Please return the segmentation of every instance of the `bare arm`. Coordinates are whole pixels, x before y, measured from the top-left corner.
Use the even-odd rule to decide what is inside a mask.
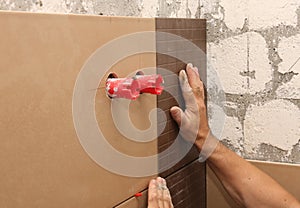
[[[270,207],[274,208],[279,207],[299,208],[300,204],[297,199],[290,194],[269,176],[218,142],[218,140],[211,135],[209,129],[204,101],[204,93],[203,84],[200,79],[196,69],[188,64],[186,72],[180,72],[180,79],[184,98],[188,107],[184,112],[177,107],[171,108],[171,114],[180,127],[183,133],[183,137],[187,140],[195,143],[199,150],[204,152],[208,158],[207,162],[232,198],[239,204],[245,207]],[[199,126],[195,132],[191,134],[191,130],[195,123]],[[194,110],[197,105],[198,111]],[[188,88],[190,85],[190,91]],[[195,119],[197,117],[201,119]]]
[[[222,183],[225,188],[230,195],[237,203],[246,207],[270,207],[274,208],[279,207],[300,207],[299,202],[289,193],[284,189],[274,180],[269,176],[245,160],[243,159],[220,143],[207,161],[209,165]]]

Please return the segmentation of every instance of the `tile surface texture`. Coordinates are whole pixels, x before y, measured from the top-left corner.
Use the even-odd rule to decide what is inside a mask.
[[[103,168],[102,164],[97,164],[84,144],[82,136],[88,140],[100,158],[108,158],[111,166],[116,165],[126,169],[134,167],[127,162],[121,162],[112,154],[106,154],[104,149],[94,139],[93,126],[89,119],[82,119],[77,124],[74,115],[75,109],[80,109],[79,115],[89,115],[85,108],[77,108],[78,104],[83,106],[88,95],[93,94],[92,105],[97,129],[100,130],[108,144],[118,151],[135,158],[155,155],[170,145],[177,136],[178,128],[167,113],[168,122],[164,133],[157,139],[146,142],[134,141],[128,135],[121,133],[115,119],[120,122],[125,122],[128,115],[131,123],[139,130],[148,129],[151,123],[148,117],[152,109],[158,106],[167,112],[169,107],[176,104],[171,96],[166,93],[158,97],[144,94],[127,106],[126,100],[112,101],[105,95],[105,81],[110,72],[114,72],[120,77],[132,76],[137,70],[150,67],[147,73],[155,73],[156,66],[162,66],[160,60],[176,74],[185,67],[185,63],[176,60],[170,56],[161,58],[154,50],[160,43],[153,32],[148,38],[135,39],[124,43],[129,51],[147,46],[152,49],[154,53],[126,54],[109,68],[106,67],[112,56],[119,56],[117,49],[98,54],[106,44],[114,44],[119,36],[157,30],[156,25],[191,40],[205,51],[205,20],[174,19],[170,21],[163,19],[109,17],[0,12],[0,23],[2,27],[0,38],[4,40],[0,47],[1,60],[0,67],[0,87],[2,98],[0,104],[0,112],[2,120],[0,124],[1,147],[0,156],[1,176],[0,207],[68,207],[146,207],[147,195],[146,191],[149,179],[156,176],[147,177],[140,175],[129,177],[120,175]],[[185,158],[172,168],[168,168],[162,175],[167,178],[174,196],[175,207],[187,207],[186,202],[192,207],[205,206],[205,164],[197,162],[198,152],[194,147]],[[166,158],[155,158],[154,171],[161,168],[187,144],[182,140]],[[176,86],[176,96],[180,95],[177,76],[165,76],[166,88]],[[79,76],[84,76],[85,91],[77,94],[75,90],[79,84]],[[152,121],[155,126],[152,132],[156,139],[159,124],[157,115],[152,115]],[[148,168],[149,164],[145,163],[133,170],[139,171]],[[175,50],[185,45],[181,44],[166,44]],[[78,125],[84,126],[88,133],[83,135]],[[143,196],[139,198],[134,197],[134,193],[143,191]],[[205,77],[205,64],[200,70],[202,76]],[[73,102],[78,97],[84,102],[80,104]],[[204,61],[204,57],[199,57],[198,62]],[[125,47],[118,45],[121,52]],[[116,118],[112,118],[112,113],[117,114]],[[100,77],[95,82],[93,77]],[[160,20],[165,24],[157,24]],[[188,53],[194,58],[194,53]]]
[[[159,170],[170,164],[178,158],[183,158],[175,166],[163,172],[160,176],[167,177],[167,179],[173,199],[174,207],[205,207],[206,201],[206,192],[204,183],[205,179],[205,163],[198,163],[199,151],[193,146],[186,155],[182,152],[189,147],[182,137],[180,137],[178,127],[175,121],[172,120],[169,110],[173,105],[180,105],[184,110],[185,106],[178,84],[178,74],[180,70],[185,69],[186,64],[191,62],[200,67],[199,72],[205,83],[206,71],[205,58],[206,46],[205,42],[206,38],[206,24],[205,20],[189,19],[178,19],[156,18],[156,28],[158,32],[162,32],[174,34],[182,38],[171,37],[167,38],[161,37],[160,33],[157,34],[157,74],[163,74],[166,88],[161,96],[158,96],[157,103],[157,107],[163,110],[166,116],[167,120],[166,126],[162,133],[158,138],[158,149],[159,153],[166,153],[161,156],[159,154]],[[202,50],[202,54],[180,43],[186,41],[193,42],[196,46]],[[159,113],[158,115],[158,129],[162,125]]]
[[[0,92],[1,96],[0,107],[1,120],[0,125],[1,144],[0,149],[1,184],[0,193],[0,207],[112,207],[146,188],[151,177],[132,178],[118,175],[110,172],[94,162],[84,150],[79,141],[73,121],[72,99],[77,76],[85,63],[92,54],[103,45],[119,36],[142,31],[154,31],[155,27],[154,19],[125,18],[116,18],[91,16],[35,14],[0,12],[1,38],[0,52],[1,56],[0,69]],[[157,150],[157,144],[156,140],[143,144],[137,142],[129,141],[116,130],[110,113],[110,106],[111,100],[105,95],[104,84],[109,71],[98,81],[94,87],[86,90],[84,94],[95,93],[95,115],[98,121],[98,126],[114,148],[134,156],[144,156],[156,154]],[[137,56],[125,57],[120,63],[122,67],[116,65],[111,70],[124,77],[140,68],[155,66],[155,54],[142,54]],[[156,107],[156,96],[143,95],[143,99],[133,103],[127,112],[132,116],[133,123],[139,123],[138,129],[148,127],[148,117],[149,111]],[[107,59],[103,57],[91,64],[92,69],[100,70],[96,73],[105,73],[104,63]],[[83,118],[80,123],[88,129],[92,126]],[[98,145],[100,157],[111,157],[114,155],[103,155]],[[155,49],[155,44],[153,35],[152,43]],[[87,78],[86,86],[91,82]],[[149,60],[144,62],[136,60]],[[113,163],[118,164],[118,160]]]

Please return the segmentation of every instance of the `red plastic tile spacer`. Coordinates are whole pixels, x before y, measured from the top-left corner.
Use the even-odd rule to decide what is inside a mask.
[[[152,94],[159,95],[162,93],[164,80],[160,74],[156,74],[152,75],[137,75],[131,78],[108,78],[106,81],[106,91],[107,95],[111,98],[123,98],[132,100],[136,100],[139,96],[140,94],[144,93],[148,93]]]
[[[143,195],[140,191],[139,193],[137,193],[133,196],[137,197],[141,197]]]

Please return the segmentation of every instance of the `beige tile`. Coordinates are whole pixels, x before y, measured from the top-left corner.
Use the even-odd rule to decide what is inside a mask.
[[[72,114],[72,99],[74,86],[77,76],[87,59],[96,50],[108,42],[122,35],[146,30],[151,31],[155,29],[154,19],[98,17],[98,16],[36,14],[25,13],[0,12],[1,38],[0,53],[1,57],[0,66],[0,114],[1,118],[0,127],[1,144],[0,149],[0,164],[1,170],[0,185],[0,207],[106,207],[111,207],[131,197],[134,193],[147,187],[149,178],[131,178],[112,174],[95,163],[85,152],[79,142],[74,128]],[[145,106],[144,111],[132,106],[133,121],[143,128],[149,124],[148,120],[142,119],[151,107],[155,107],[156,97],[150,97],[146,104],[141,101]],[[96,111],[109,112],[109,101],[103,93],[105,89],[99,89],[96,102]],[[136,57],[123,62],[117,69],[133,72],[142,65],[139,61],[140,57]],[[156,141],[140,147],[139,152],[148,151],[149,154],[156,150]],[[97,113],[97,118],[111,121],[108,114]],[[103,71],[100,60],[96,67]],[[129,153],[132,146],[128,145],[124,147]],[[153,57],[148,64],[156,65]],[[107,125],[107,131],[116,131]]]

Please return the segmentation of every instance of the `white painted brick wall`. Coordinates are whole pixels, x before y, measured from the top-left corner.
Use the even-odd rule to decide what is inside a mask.
[[[244,24],[245,18],[249,18],[248,13],[248,4],[249,0],[233,0],[235,1],[229,0],[222,0],[220,4],[224,9],[225,11],[224,21],[227,26],[231,29],[234,30],[238,28],[242,28]]]
[[[279,98],[287,98],[300,99],[300,35],[296,35],[288,38],[282,38],[282,39],[279,44],[278,50],[279,54],[283,61],[280,63],[279,68],[279,72],[284,73],[290,72],[292,71],[299,74],[293,77],[291,81],[287,83],[283,83],[283,85],[278,88],[276,92]]]
[[[271,72],[271,67],[268,60],[268,50],[264,38],[259,34],[255,32],[244,33],[244,34],[228,38],[217,43],[209,43],[209,56],[214,69],[217,71],[219,75],[226,93],[238,94],[259,92],[265,88],[265,84],[272,79]],[[255,71],[255,79],[248,76],[243,76],[240,74],[248,71],[251,72]]]
[[[141,8],[142,8],[141,10],[142,16],[147,17],[155,17],[157,15],[159,8],[159,6],[156,1],[141,1]]]
[[[297,7],[300,5],[300,1],[298,0],[249,0],[248,8],[247,8],[250,21],[250,28],[255,29],[260,29],[280,25],[280,24],[296,26],[297,22],[297,18],[296,11]]]
[[[255,151],[261,143],[269,144],[279,148],[283,150],[291,150],[293,146],[297,143],[300,137],[300,110],[292,103],[288,101],[284,100],[273,100],[263,105],[251,105],[247,111],[245,118],[244,129],[244,146],[246,153],[255,153]]]
[[[230,29],[234,30],[237,28],[242,28],[245,18],[249,19],[251,29],[261,29],[279,25],[282,24],[296,26],[297,20],[296,9],[300,4],[300,0],[263,0],[265,1],[257,0],[234,0],[236,1],[228,0],[221,0],[220,5],[225,9],[225,15],[224,20],[226,24]]]

